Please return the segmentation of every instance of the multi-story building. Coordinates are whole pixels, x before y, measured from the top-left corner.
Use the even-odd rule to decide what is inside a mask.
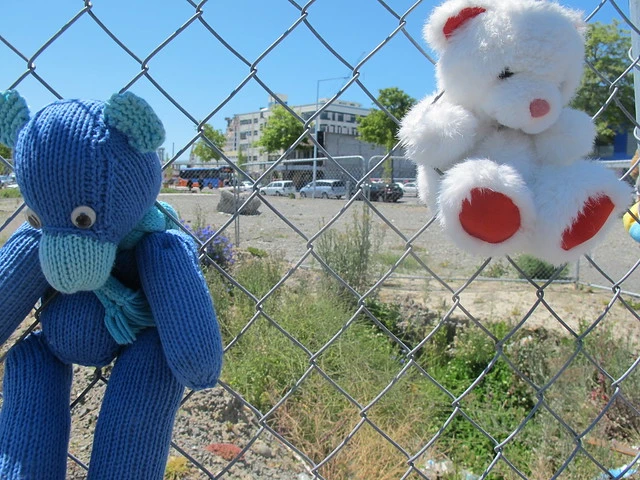
[[[360,103],[337,100],[328,106],[321,114],[318,123],[318,132],[323,132],[322,138],[328,140],[331,136],[333,141],[323,141],[324,145],[331,156],[361,155],[365,152],[371,155],[383,153],[384,149],[359,140],[357,126],[357,118],[368,114],[370,110],[362,107]],[[255,145],[261,136],[264,126],[272,112],[272,108],[278,104],[273,97],[270,97],[268,106],[254,112],[237,114],[227,119],[226,142],[224,152],[233,161],[237,161],[239,152],[242,152],[245,161],[251,163],[272,161],[279,158],[279,154],[268,154]],[[318,100],[318,106],[315,103],[289,107],[305,120],[309,119],[315,112],[326,104],[329,99],[323,98]],[[287,103],[287,95],[277,95],[282,102]],[[290,158],[298,158],[303,155],[296,151]],[[323,156],[320,151],[317,156]]]

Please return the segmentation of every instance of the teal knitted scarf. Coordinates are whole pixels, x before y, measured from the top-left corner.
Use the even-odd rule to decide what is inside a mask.
[[[107,329],[116,342],[122,345],[131,343],[135,340],[137,333],[146,328],[155,325],[150,307],[143,292],[139,290],[132,290],[124,285],[114,277],[110,276],[106,283],[101,287],[93,291],[105,309],[105,324]],[[158,207],[154,205],[136,226],[119,244],[119,249],[131,249],[148,233],[165,231],[171,229],[177,229],[175,222]],[[167,203],[159,202],[161,206],[175,218],[179,217],[174,209]]]

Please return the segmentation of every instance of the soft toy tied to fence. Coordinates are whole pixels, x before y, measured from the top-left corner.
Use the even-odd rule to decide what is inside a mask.
[[[73,363],[100,368],[114,361],[96,426],[88,475],[90,480],[161,479],[164,473],[174,418],[185,388],[202,389],[216,385],[222,362],[222,344],[212,301],[199,266],[195,244],[180,231],[163,209],[175,215],[167,204],[160,208],[154,205],[161,183],[161,165],[155,151],[165,138],[163,126],[148,104],[131,93],[113,95],[108,102],[71,100],[54,102],[30,117],[25,101],[13,90],[0,95],[0,141],[14,148],[16,177],[27,207],[27,220],[0,249],[0,342],[4,343],[40,299],[43,305],[40,315],[41,329],[15,344],[6,357],[0,425],[0,478],[14,480],[64,480],[71,420],[69,407]]]
[[[401,122],[400,137],[409,157],[417,163],[419,195],[429,206],[450,238],[462,248],[479,255],[498,255],[526,252],[556,264],[576,259],[593,248],[631,201],[630,187],[599,163],[582,159],[591,153],[596,133],[589,115],[567,107],[579,84],[583,70],[585,25],[580,14],[554,3],[538,0],[450,0],[436,8],[424,27],[425,39],[439,55],[436,70],[438,94],[427,97],[416,105]]]

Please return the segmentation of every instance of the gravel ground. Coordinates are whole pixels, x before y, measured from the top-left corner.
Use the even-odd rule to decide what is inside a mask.
[[[273,252],[278,252],[291,263],[297,263],[307,250],[307,239],[316,234],[320,228],[336,216],[340,216],[335,227],[344,229],[362,202],[355,202],[345,210],[346,200],[274,197],[266,197],[271,207],[262,204],[259,215],[240,217],[225,228],[226,235],[243,249],[250,246]],[[484,259],[467,254],[454,246],[444,235],[436,222],[419,234],[431,217],[426,207],[420,203],[416,197],[405,197],[397,203],[374,202],[375,211],[374,220],[378,226],[377,231],[384,241],[379,249],[402,253],[405,249],[406,241],[410,239],[414,249],[431,269],[442,278],[465,278],[474,273]],[[618,282],[633,268],[640,257],[640,246],[629,237],[620,222],[619,228],[613,228],[602,243],[592,252],[591,257],[609,278]],[[195,223],[197,216],[218,228],[224,226],[231,216],[215,211],[220,195],[214,191],[209,193],[175,194],[161,194],[161,199],[175,206],[183,218]],[[578,276],[580,282],[604,286],[610,288],[612,283],[583,257],[579,262],[568,265],[571,278]],[[640,272],[633,272],[621,285],[622,289],[640,295]],[[299,232],[287,224],[280,216],[290,222]]]
[[[253,442],[243,457],[218,479],[258,479],[306,480],[311,478],[303,462],[275,438],[261,429],[256,416],[237,399],[220,387],[190,396],[179,412],[174,429],[174,443],[216,476],[230,463],[223,457]],[[307,256],[308,243],[324,225],[331,221],[333,227],[343,230],[349,227],[362,202],[355,202],[347,209],[345,200],[334,200],[268,197],[268,204],[261,205],[259,215],[245,216],[229,223],[231,216],[215,211],[220,192],[209,191],[202,193],[163,194],[160,198],[172,204],[184,219],[193,225],[202,223],[225,229],[225,234],[240,248],[255,247],[283,257],[292,265],[314,267],[314,261]],[[436,274],[458,289],[483,261],[460,251],[444,238],[436,223],[421,232],[428,219],[427,209],[414,198],[405,198],[397,203],[374,202],[375,233],[381,241],[379,250],[399,257],[410,240],[413,249]],[[519,283],[474,282],[463,294],[464,305],[478,318],[502,318],[518,321],[537,301],[536,291],[530,285]],[[553,285],[545,290],[545,299],[554,311],[572,328],[579,328],[580,322],[596,320],[611,298],[611,291],[596,289],[577,289],[572,285]],[[388,279],[381,290],[382,298],[407,305],[411,303],[444,312],[451,306],[451,292],[420,270]],[[620,279],[638,262],[639,246],[629,238],[621,226],[612,230],[606,240],[592,255],[600,268],[615,281]],[[89,463],[91,439],[105,385],[98,383],[74,409],[70,451],[80,462]],[[640,338],[636,321],[618,302],[609,314],[617,321],[625,322],[624,334]],[[606,286],[612,283],[583,259],[579,266],[580,281]],[[77,367],[72,398],[77,398],[93,378],[93,370]],[[180,480],[212,478],[190,464],[182,466],[174,459]],[[531,328],[539,324],[558,324],[548,309],[540,308],[526,320]],[[20,200],[0,200],[0,224],[16,209]],[[634,271],[622,284],[623,290],[640,293],[640,274]],[[67,478],[74,480],[86,479],[86,470],[70,459]],[[4,241],[22,220],[21,215],[0,232],[0,241]],[[9,347],[30,322],[25,322],[3,349]],[[172,447],[170,455],[179,459],[181,453]],[[496,265],[507,264],[504,260],[496,259]],[[571,265],[572,274],[576,273],[576,265]]]

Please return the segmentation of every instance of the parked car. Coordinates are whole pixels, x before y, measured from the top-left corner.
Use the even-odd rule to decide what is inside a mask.
[[[394,183],[372,182],[370,183],[364,184],[364,188],[365,194],[368,194],[368,198],[372,201],[377,201],[381,200],[387,202],[396,202],[403,197],[403,190],[398,184]]]
[[[367,198],[372,201],[377,201],[381,199],[383,195],[384,191],[385,184],[380,182],[371,182],[369,183],[365,183],[361,186]],[[357,198],[361,199],[362,197]]]
[[[404,194],[403,189],[399,184],[395,183],[389,183],[384,186],[384,190],[382,196],[383,201],[388,202],[397,202],[401,198],[402,198]]]
[[[403,189],[404,195],[409,196],[417,196],[417,183],[415,182],[408,182],[403,185]]]
[[[0,188],[13,187],[17,187],[16,180],[15,182],[15,177],[12,175],[0,175]]]
[[[260,188],[260,193],[263,195],[287,196],[290,194],[295,194],[296,190],[294,185],[292,181],[284,181],[274,181],[265,186]]]
[[[232,190],[236,188],[236,185],[240,191],[247,191],[252,190],[254,184],[255,183],[247,180],[241,181],[237,179],[232,179],[228,184],[228,185]]]
[[[331,198],[339,199],[347,195],[347,192],[345,182],[341,180],[325,179],[323,180],[316,180],[314,185],[313,181],[301,188],[299,192],[301,197]]]

